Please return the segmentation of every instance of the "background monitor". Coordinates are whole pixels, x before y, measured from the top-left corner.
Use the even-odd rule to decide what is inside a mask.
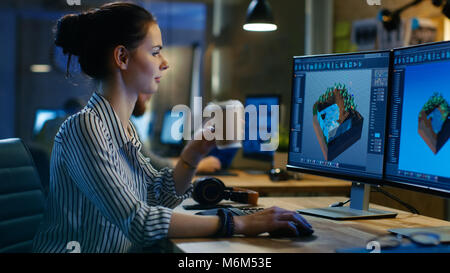
[[[163,144],[174,145],[179,146],[183,144],[183,138],[176,139],[178,138],[177,137],[172,135],[172,127],[177,121],[181,119],[181,123],[183,119],[182,115],[181,117],[173,116],[172,117],[171,112],[170,110],[165,113],[163,121],[161,134],[160,139],[161,143]],[[183,126],[179,126],[180,130],[179,133],[182,134],[183,130]]]
[[[450,83],[448,73],[450,69],[450,42],[443,42],[394,50],[393,63],[393,77],[391,107],[391,119],[389,125],[389,133],[386,163],[386,179],[398,186],[405,186],[425,191],[431,191],[448,197],[450,192],[450,105]]]
[[[142,143],[146,143],[148,140],[152,132],[152,114],[150,111],[146,111],[143,115],[139,117],[135,117],[133,114],[130,118],[130,119],[134,125],[137,132]]]
[[[46,121],[54,119],[59,117],[63,117],[66,113],[62,110],[48,109],[37,109],[35,115],[35,119],[33,129],[33,135],[37,135],[40,132],[44,125]]]
[[[272,129],[271,118],[271,105],[280,105],[280,96],[276,95],[262,95],[260,96],[246,96],[244,108],[250,105],[254,105],[256,108],[258,119],[256,123],[258,127],[257,139],[252,141],[249,137],[250,124],[249,120],[249,116],[250,115],[246,114],[245,119],[245,138],[242,143],[243,149],[243,157],[259,160],[272,162],[274,155],[274,151],[261,151],[261,144],[265,143],[270,141],[270,139],[266,141],[262,140],[258,130],[262,129],[266,132],[270,133]],[[267,122],[260,122],[260,110],[259,106],[263,106],[267,106],[267,114],[266,118]],[[260,128],[260,126],[264,126],[264,125],[268,127]]]

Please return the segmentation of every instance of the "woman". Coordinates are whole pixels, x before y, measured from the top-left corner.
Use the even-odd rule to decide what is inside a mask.
[[[230,236],[234,234],[255,235],[264,232],[276,232],[283,231],[288,235],[296,235],[299,229],[311,229],[310,225],[297,213],[277,208],[271,208],[249,216],[234,217],[221,211],[220,216],[195,216],[176,213],[171,210],[188,197],[192,190],[191,181],[198,163],[215,145],[214,141],[199,140],[188,143],[180,155],[180,159],[174,169],[155,170],[147,158],[140,153],[141,144],[134,129],[129,120],[139,93],[151,94],[156,92],[163,73],[170,67],[162,54],[162,41],[160,29],[151,14],[139,6],[128,3],[112,3],[78,15],[67,15],[58,20],[55,44],[62,47],[64,53],[78,56],[82,71],[99,82],[99,86],[84,109],[66,120],[57,134],[52,154],[50,191],[45,218],[34,240],[33,246],[35,252],[68,252],[67,247],[75,241],[83,252],[125,252],[136,251],[160,238],[222,236]]]

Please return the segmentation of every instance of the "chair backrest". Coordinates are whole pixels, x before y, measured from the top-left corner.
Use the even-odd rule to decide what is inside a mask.
[[[29,151],[21,139],[15,138],[0,140],[0,253],[5,252],[31,252],[32,245],[32,241],[43,216],[45,205],[45,200],[41,183],[35,166]]]
[[[46,150],[42,147],[35,143],[25,143],[25,144],[29,151],[31,155],[37,171],[41,184],[43,188],[44,196],[48,195],[49,188],[50,168],[50,155],[47,154]]]

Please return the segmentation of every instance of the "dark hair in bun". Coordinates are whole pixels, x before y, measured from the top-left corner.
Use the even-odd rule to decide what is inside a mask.
[[[55,32],[55,45],[60,46],[63,50],[63,54],[69,54],[68,65],[69,66],[71,55],[77,55],[82,71],[86,74],[96,79],[105,79],[109,73],[107,64],[108,56],[115,47],[119,45],[125,46],[128,50],[132,50],[138,47],[146,35],[150,24],[156,22],[155,18],[145,9],[135,4],[122,2],[106,4],[97,9],[93,9],[79,14],[68,14],[59,19],[56,25]]]

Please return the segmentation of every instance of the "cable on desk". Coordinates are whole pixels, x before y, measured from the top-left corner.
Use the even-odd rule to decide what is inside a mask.
[[[346,204],[352,200],[350,199],[346,200],[348,201],[342,202],[337,202],[330,205],[328,206],[331,207],[342,207]]]
[[[411,212],[414,214],[416,214],[420,215],[419,211],[411,205],[401,200],[397,197],[381,188],[382,187],[371,187],[375,190],[373,191],[379,192],[385,195],[395,201],[399,203],[405,207]]]

